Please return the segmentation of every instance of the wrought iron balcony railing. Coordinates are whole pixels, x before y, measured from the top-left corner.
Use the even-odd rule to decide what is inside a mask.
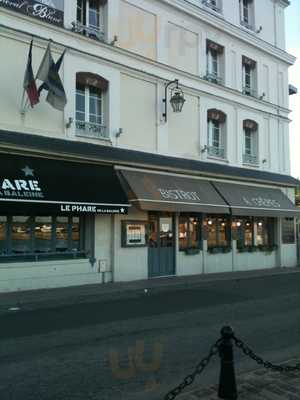
[[[211,146],[209,146],[207,147],[208,155],[222,159],[226,158],[225,157],[225,149],[221,147]]]
[[[248,86],[244,86],[246,87],[243,87],[243,94],[254,97],[257,97],[257,90],[252,88]]]
[[[216,12],[221,13],[221,9],[214,4],[208,0],[202,0],[202,4]]]
[[[99,139],[108,139],[107,129],[106,126],[94,123],[76,120],[75,124],[76,128],[76,135],[79,136],[94,138]]]
[[[245,164],[258,165],[258,159],[257,155],[249,154],[245,154],[247,153],[243,154],[243,163]]]
[[[100,41],[104,41],[105,39],[105,34],[104,29],[100,28],[102,27],[97,28],[93,26],[87,26],[77,21],[76,22],[72,22],[72,30],[77,33],[79,33],[88,37],[96,39]]]
[[[204,79],[210,82],[211,82],[221,85],[223,84],[223,80],[222,77],[216,75],[211,73],[207,72],[205,76],[204,75]]]

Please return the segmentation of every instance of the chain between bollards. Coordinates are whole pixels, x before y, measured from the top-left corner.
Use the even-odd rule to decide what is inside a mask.
[[[194,372],[186,376],[182,383],[168,393],[164,398],[164,400],[173,400],[182,393],[184,389],[193,383],[197,375],[200,375],[209,363],[211,359],[214,355],[219,354],[220,358],[220,372],[218,392],[218,398],[226,400],[237,400],[238,395],[235,375],[233,345],[241,349],[244,354],[254,360],[258,364],[268,369],[279,372],[289,372],[300,371],[300,363],[293,365],[277,365],[264,360],[253,352],[244,342],[235,336],[233,329],[229,326],[224,326],[221,330],[221,338],[217,340],[210,350],[208,355],[199,362],[194,371]]]

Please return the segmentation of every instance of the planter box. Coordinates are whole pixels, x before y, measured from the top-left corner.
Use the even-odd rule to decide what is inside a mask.
[[[185,254],[190,255],[195,255],[200,253],[200,249],[196,248],[187,248],[189,249],[185,249]]]

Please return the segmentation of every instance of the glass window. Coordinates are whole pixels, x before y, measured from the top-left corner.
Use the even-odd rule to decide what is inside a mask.
[[[103,121],[103,103],[102,94],[101,90],[95,87],[91,86],[85,86],[78,84],[76,86],[76,121],[88,122],[101,125]]]
[[[220,146],[220,125],[218,121],[213,121],[213,132],[212,143],[213,147],[215,147],[219,148]]]
[[[41,253],[45,253],[53,251],[52,250],[52,218],[50,217],[36,217],[35,220],[34,238],[34,242],[35,252]]]
[[[189,248],[193,248],[196,249],[200,248],[201,242],[200,244],[201,236],[201,218],[197,216],[185,216],[181,215],[179,219],[179,251],[185,250]]]
[[[100,25],[100,12],[99,1],[97,0],[89,0],[89,25],[90,27],[98,29]]]
[[[268,244],[268,234],[266,220],[264,219],[259,219],[255,221],[256,237],[256,245],[259,246],[267,246]]]
[[[56,246],[56,251],[60,252],[64,252],[68,251],[69,247],[69,239],[68,241],[69,235],[69,224],[68,217],[57,217],[56,220],[56,242],[55,240]]]
[[[73,217],[72,220],[72,249],[70,250],[75,251],[79,251],[80,249],[80,221],[79,217]]]
[[[244,130],[245,136],[245,154],[251,155],[252,153],[252,133],[250,129],[249,128],[245,128]]]
[[[250,219],[245,219],[244,222],[244,246],[249,247],[253,246],[254,242],[253,227],[253,221],[250,217]]]
[[[220,216],[218,217],[214,216],[210,216],[206,218],[206,223],[208,230],[208,248],[221,247],[225,247],[229,246],[230,242],[230,222],[229,218]]]
[[[85,88],[84,86],[77,83],[76,88],[76,120],[81,121],[85,121]]]
[[[295,242],[295,229],[294,218],[283,218],[282,221],[282,243],[285,244],[294,244]]]
[[[32,249],[31,230],[31,218],[27,216],[14,216],[12,219],[12,253],[19,254],[26,253],[30,253]]]
[[[7,231],[7,217],[5,216],[0,216],[0,254],[4,254],[6,253],[6,249]]]

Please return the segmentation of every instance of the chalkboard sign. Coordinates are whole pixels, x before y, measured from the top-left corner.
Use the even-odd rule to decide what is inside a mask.
[[[283,218],[282,223],[282,243],[285,244],[294,244],[295,242],[295,229],[294,218]]]

